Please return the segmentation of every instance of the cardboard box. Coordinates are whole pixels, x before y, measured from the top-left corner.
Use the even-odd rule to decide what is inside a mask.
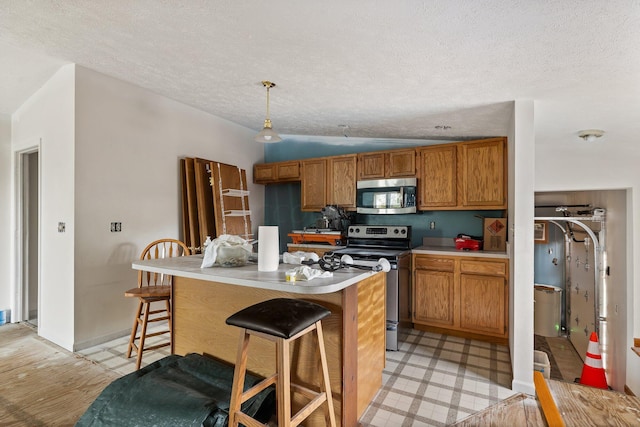
[[[506,251],[507,222],[507,218],[484,218],[483,221],[484,225],[483,230],[483,249],[486,251]]]

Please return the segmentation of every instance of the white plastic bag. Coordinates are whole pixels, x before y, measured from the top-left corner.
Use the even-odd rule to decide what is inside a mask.
[[[244,265],[252,251],[252,245],[240,237],[235,235],[225,235],[220,236],[207,245],[205,251],[201,268],[211,267],[215,265],[231,266],[240,265]],[[219,257],[220,253],[234,253],[235,256],[225,259],[221,263]],[[227,251],[224,249],[230,249]]]

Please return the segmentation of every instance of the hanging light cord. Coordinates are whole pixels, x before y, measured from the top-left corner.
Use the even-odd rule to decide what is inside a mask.
[[[267,83],[266,85],[267,89],[266,106],[266,119],[269,120],[270,120],[270,115],[269,104],[270,100],[269,99],[270,93],[271,83]]]

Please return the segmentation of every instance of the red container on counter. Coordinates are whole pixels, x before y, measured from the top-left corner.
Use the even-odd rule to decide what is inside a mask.
[[[466,236],[458,237],[454,238],[455,246],[456,250],[477,251],[482,249],[482,240],[476,239]]]

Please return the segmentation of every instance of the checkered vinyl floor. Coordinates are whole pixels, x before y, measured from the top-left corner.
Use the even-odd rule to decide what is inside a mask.
[[[361,418],[362,427],[439,426],[450,425],[515,394],[510,388],[512,375],[508,347],[467,339],[419,331],[411,329],[402,331],[400,351],[386,353],[387,362],[383,375],[383,386]],[[125,375],[135,370],[135,358],[125,359],[128,341],[128,336],[81,351],[82,355],[108,368]],[[171,353],[167,347],[154,351],[144,352],[143,367]]]
[[[365,427],[436,426],[451,425],[473,413],[480,411],[514,394],[510,387],[512,377],[508,347],[467,339],[413,330],[404,331],[400,339],[402,343],[398,352],[387,352],[387,363],[383,375],[383,386],[360,420]]]

